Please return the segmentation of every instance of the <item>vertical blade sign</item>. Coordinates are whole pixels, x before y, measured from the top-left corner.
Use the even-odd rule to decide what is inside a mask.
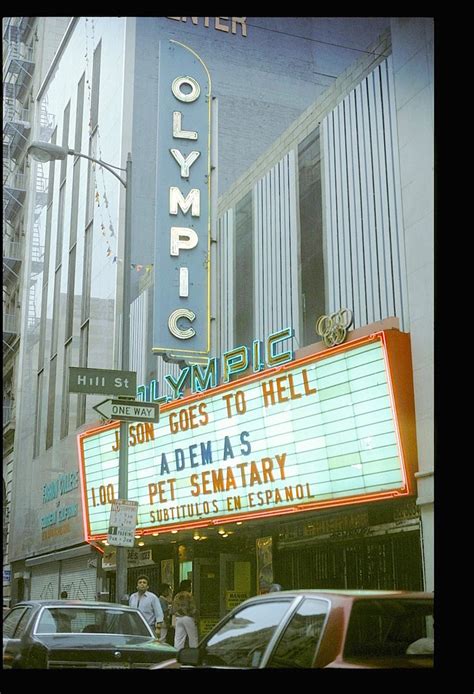
[[[210,126],[211,84],[207,68],[197,54],[189,48],[175,41],[169,40],[160,44],[158,91],[157,182],[155,226],[153,351],[204,355],[208,355],[210,348]]]

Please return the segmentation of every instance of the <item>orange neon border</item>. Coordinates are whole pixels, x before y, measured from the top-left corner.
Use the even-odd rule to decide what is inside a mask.
[[[259,372],[203,392],[190,395],[160,407],[161,412],[184,406],[224,391],[240,387],[251,382],[268,378],[275,374],[285,372],[301,366],[321,360],[338,353],[351,350],[363,345],[378,341],[382,343],[390,400],[401,464],[401,468],[404,484],[401,488],[370,494],[356,495],[347,497],[310,503],[288,506],[283,509],[266,510],[228,515],[210,520],[204,519],[182,523],[171,524],[162,529],[158,526],[142,529],[137,528],[136,534],[142,536],[167,533],[173,530],[182,530],[216,526],[239,521],[252,520],[309,511],[322,508],[339,507],[412,495],[414,487],[413,473],[416,456],[416,442],[407,440],[411,437],[409,432],[401,436],[398,407],[402,388],[408,389],[408,420],[412,416],[414,422],[413,389],[411,383],[411,362],[401,365],[405,370],[404,376],[410,378],[410,383],[403,382],[395,389],[392,374],[400,346],[394,345],[390,355],[387,342],[392,342],[392,334],[397,333],[405,343],[401,348],[407,350],[409,335],[396,331],[388,331],[382,330],[323,351],[311,354],[286,364]],[[91,534],[86,492],[85,465],[83,442],[86,437],[121,426],[118,421],[88,429],[77,436],[84,530],[86,541],[107,539],[107,533]],[[413,458],[409,463],[406,456],[413,452]]]

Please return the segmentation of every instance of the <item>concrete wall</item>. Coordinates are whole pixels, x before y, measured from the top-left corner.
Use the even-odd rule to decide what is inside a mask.
[[[418,478],[418,503],[421,509],[424,544],[425,574],[426,589],[434,589],[433,527],[434,421],[434,189],[434,23],[432,18],[391,18],[392,43],[402,188],[402,202],[406,249],[409,302],[409,313],[413,360],[419,469]]]

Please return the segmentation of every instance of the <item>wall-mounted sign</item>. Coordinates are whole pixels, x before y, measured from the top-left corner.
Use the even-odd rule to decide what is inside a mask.
[[[229,520],[247,519],[412,494],[416,448],[412,377],[408,335],[392,330],[373,334],[278,367],[162,406],[159,425],[144,424],[130,429],[128,497],[139,502],[137,528],[144,532],[161,532],[180,527],[197,527]],[[90,539],[101,539],[107,532],[110,502],[118,492],[119,426],[111,424],[79,435],[86,533]]]
[[[327,347],[332,347],[343,342],[346,338],[348,328],[353,324],[353,315],[350,309],[344,308],[332,314],[320,316],[316,322],[315,329],[316,333],[321,336],[324,343]]]
[[[247,25],[246,23],[247,17],[189,17],[190,23],[192,25],[197,25],[202,23],[204,27],[208,28],[210,26],[219,31],[232,34],[237,34],[244,37],[247,37]],[[169,19],[175,20],[187,23],[188,17],[166,17]]]
[[[173,40],[160,43],[158,87],[157,179],[155,233],[155,287],[153,337],[153,351],[177,354],[207,355],[210,350],[210,128],[211,86],[209,73],[203,62],[193,50]]]
[[[134,549],[127,549],[127,563],[128,567],[146,566],[155,564],[155,563],[152,557],[152,549],[144,550]],[[102,560],[102,568],[105,570],[109,570],[116,569],[116,546],[106,546]]]
[[[41,530],[41,539],[43,543],[69,534],[73,530],[74,520],[81,514],[81,509],[77,499],[73,500],[70,499],[70,494],[79,488],[79,471],[61,473],[55,478],[42,485],[42,499],[43,507],[40,512],[39,519]]]

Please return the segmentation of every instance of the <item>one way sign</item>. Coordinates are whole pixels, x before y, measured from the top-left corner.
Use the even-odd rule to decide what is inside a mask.
[[[106,418],[112,420],[116,420],[138,422],[159,422],[159,404],[150,402],[118,400],[106,399],[92,408]]]

